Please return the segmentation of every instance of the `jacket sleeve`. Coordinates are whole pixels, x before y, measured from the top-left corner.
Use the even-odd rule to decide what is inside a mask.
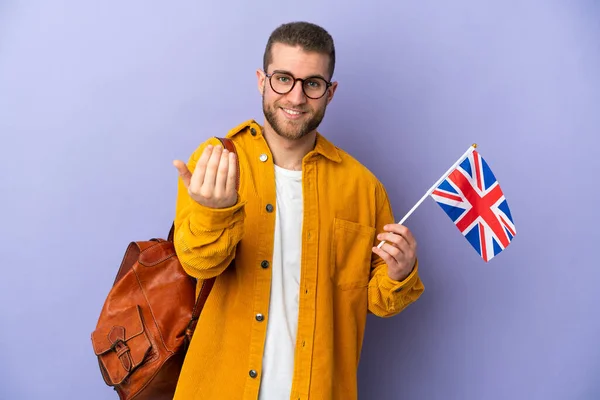
[[[377,255],[373,252],[372,259],[370,280],[368,290],[368,308],[369,312],[381,317],[390,317],[399,313],[412,303],[418,299],[424,290],[424,286],[418,274],[418,260],[411,273],[402,281],[396,281],[390,278],[387,272],[387,264]],[[383,232],[383,226],[387,224],[396,224],[385,188],[379,182],[376,191],[376,201],[377,205],[376,218],[376,234]],[[377,246],[380,241],[375,238],[374,246]]]
[[[175,219],[174,223],[175,229],[173,238],[175,250],[184,270],[191,276],[198,279],[209,279],[222,273],[227,267],[235,256],[235,249],[244,234],[245,202],[238,195],[238,202],[229,208],[217,209],[202,206],[191,198],[180,177],[178,179]],[[188,161],[188,169],[193,173],[197,162],[207,144],[217,145],[221,143],[216,138],[212,138],[197,148]]]

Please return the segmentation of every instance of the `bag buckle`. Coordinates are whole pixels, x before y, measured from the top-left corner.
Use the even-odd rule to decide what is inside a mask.
[[[109,332],[108,338],[111,343],[110,349],[115,352],[121,363],[126,372],[130,372],[133,365],[133,361],[131,357],[131,353],[129,347],[124,340],[125,338],[125,328],[121,326],[116,326]]]

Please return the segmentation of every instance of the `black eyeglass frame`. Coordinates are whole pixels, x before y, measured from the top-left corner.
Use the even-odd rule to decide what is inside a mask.
[[[271,89],[276,93],[283,95],[291,92],[294,88],[297,81],[301,82],[303,92],[305,96],[311,99],[319,99],[326,95],[328,89],[334,84],[330,81],[328,81],[323,78],[318,76],[314,76],[306,78],[296,78],[290,73],[282,71],[275,71],[270,74],[265,73],[265,76],[268,78]],[[304,82],[311,79],[319,79],[325,81],[326,87],[322,95],[318,97],[312,97],[307,94],[304,86]],[[288,91],[282,93],[274,89],[271,78],[276,74],[280,74],[289,76],[293,81],[292,85]]]

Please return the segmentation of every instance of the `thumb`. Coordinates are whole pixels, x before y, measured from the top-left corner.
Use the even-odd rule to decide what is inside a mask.
[[[185,187],[188,188],[189,186],[192,175],[191,173],[184,162],[179,160],[174,160],[173,164],[178,171],[179,174],[183,182]]]

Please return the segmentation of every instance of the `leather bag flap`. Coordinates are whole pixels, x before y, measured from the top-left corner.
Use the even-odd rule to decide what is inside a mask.
[[[92,334],[92,341],[94,350],[106,375],[104,379],[109,378],[108,384],[117,385],[123,382],[135,368],[139,366],[144,360],[151,348],[151,344],[146,333],[142,318],[140,306],[134,306],[116,314],[109,320],[104,320]]]

